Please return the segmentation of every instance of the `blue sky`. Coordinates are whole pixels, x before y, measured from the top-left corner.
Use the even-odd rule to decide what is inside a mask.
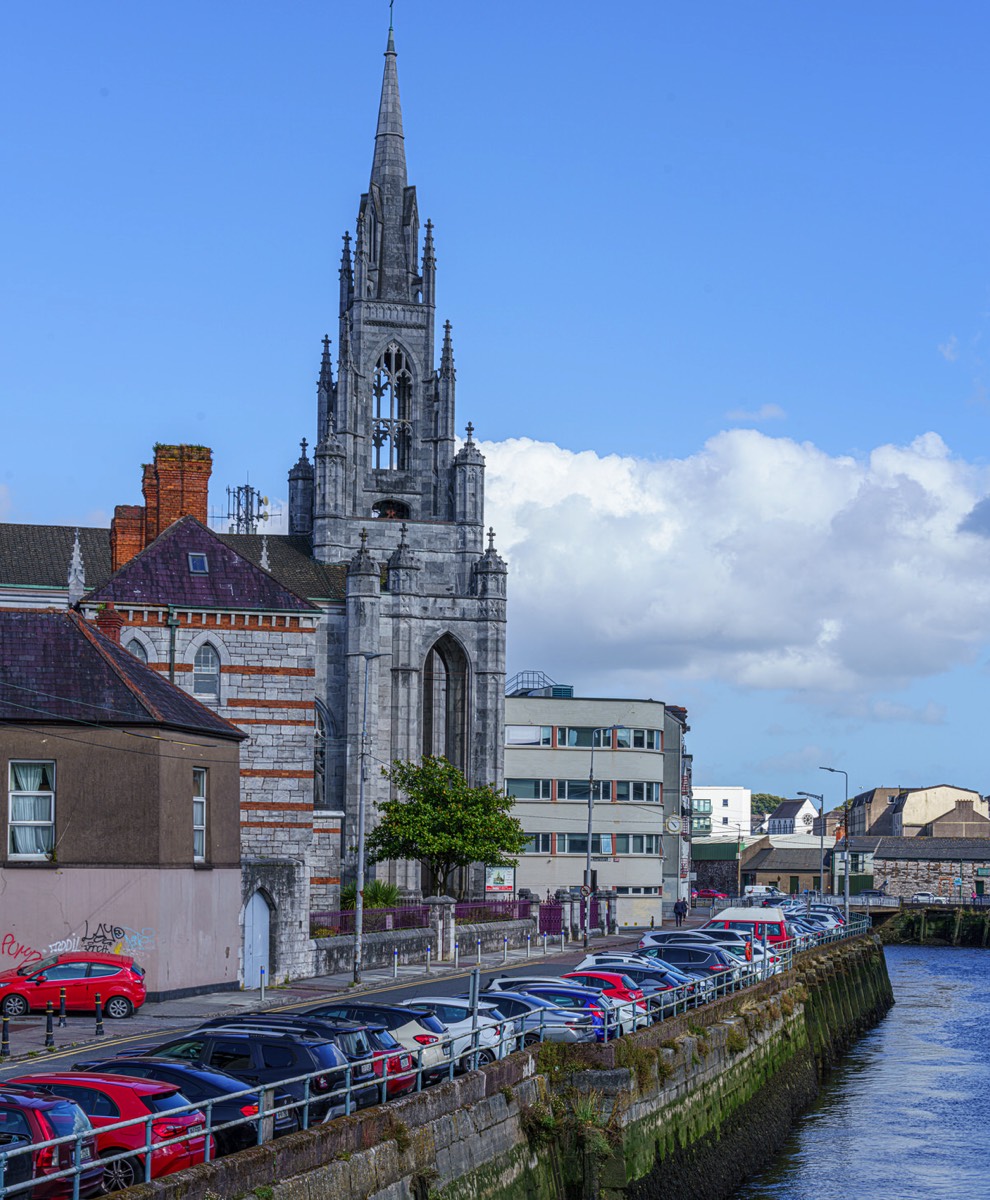
[[[818,765],[846,767],[852,787],[950,782],[989,791],[981,739],[990,620],[985,611],[989,522],[958,526],[990,488],[987,453],[990,226],[986,218],[989,7],[981,3],[680,3],[468,5],[447,0],[396,0],[396,32],[411,182],[437,228],[438,317],[454,321],[460,421],[474,421],[490,462],[489,511],[513,570],[509,670],[538,667],[588,693],[651,695],[690,707],[697,781],[781,792],[838,788]],[[0,520],[106,524],[115,504],[139,502],[139,469],[155,441],[200,441],[215,449],[214,504],[246,476],[277,499],[302,435],[312,439],[320,337],[335,330],[338,248],[367,183],[387,21],[386,3],[174,3],[166,8],[53,1],[0,14],[2,225],[0,260],[0,399],[5,417],[0,472]]]

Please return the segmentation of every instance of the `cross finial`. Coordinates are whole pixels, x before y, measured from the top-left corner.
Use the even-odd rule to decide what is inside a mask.
[[[467,439],[468,443],[472,441],[472,436],[475,428],[471,422],[469,421],[466,427]]]
[[[393,29],[393,18],[394,0],[389,0],[390,19],[389,30],[392,31]]]
[[[494,551],[494,546],[495,532],[493,527],[489,527],[488,534],[489,545],[488,547],[489,551]]]
[[[367,550],[368,533],[366,528],[363,528],[360,533],[361,549],[362,553]]]
[[[301,455],[304,460],[306,458],[306,454],[308,443],[306,437],[302,438],[300,443],[301,449]]]
[[[407,546],[407,534],[408,526],[404,521],[400,527],[400,546]]]
[[[328,335],[325,335],[322,342],[324,351],[325,354],[329,352],[330,339]]]

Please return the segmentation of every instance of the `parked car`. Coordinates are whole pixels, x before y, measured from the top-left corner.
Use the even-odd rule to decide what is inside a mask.
[[[32,1011],[44,1010],[50,1000],[55,1011],[59,1009],[60,989],[65,988],[67,1011],[94,1011],[99,992],[104,1015],[113,1019],[126,1018],[143,1005],[146,995],[144,970],[129,956],[101,953],[67,952],[48,957],[29,965],[0,972],[0,1013],[9,1017],[21,1017]]]
[[[446,1076],[449,1071],[450,1046],[444,1040],[445,1030],[442,1023],[424,1008],[357,1000],[320,1003],[298,1011],[300,1016],[371,1022],[383,1026],[399,1044],[411,1054],[413,1070],[423,1069],[424,1083],[433,1082]]]
[[[133,1078],[150,1079],[177,1086],[189,1101],[209,1111],[209,1126],[214,1127],[237,1121],[245,1123],[215,1131],[217,1155],[224,1156],[257,1144],[257,1128],[255,1120],[261,1111],[261,1098],[257,1092],[233,1096],[245,1088],[245,1082],[224,1072],[173,1059],[149,1056],[128,1058],[114,1057],[74,1063],[72,1070],[90,1073],[106,1073]],[[293,1097],[286,1090],[276,1088],[265,1100],[265,1110],[280,1109],[273,1119],[274,1136],[278,1137],[298,1130],[300,1126],[295,1110],[284,1106],[293,1104]]]
[[[784,912],[778,907],[759,909],[740,907],[733,907],[721,911],[705,924],[701,929],[731,929],[740,931],[754,938],[754,941],[763,941],[765,936],[767,943],[780,943],[789,941],[789,935],[786,928]]]
[[[344,1054],[351,1066],[350,1076],[353,1102],[359,1108],[376,1104],[380,1098],[380,1089],[371,1086],[375,1077],[383,1075],[375,1066],[375,1054],[367,1025],[363,1023],[263,1011],[242,1013],[209,1019],[201,1024],[200,1029],[223,1028],[278,1032],[294,1036],[329,1039]]]
[[[530,1045],[542,1040],[572,1043],[595,1040],[594,1027],[590,1017],[560,1007],[541,997],[531,994],[505,991],[501,992],[481,993],[480,1000],[495,1003],[501,1012],[521,1023],[522,1045]]]
[[[103,1193],[104,1165],[97,1155],[96,1135],[88,1118],[78,1105],[28,1085],[16,1085],[5,1080],[0,1086],[0,1151],[9,1153],[3,1183],[8,1187],[38,1179],[33,1188],[13,1194],[35,1200],[69,1200],[73,1195],[73,1180],[71,1176],[45,1182],[45,1176],[73,1167],[75,1155],[75,1141],[65,1142],[58,1146],[25,1151],[29,1147],[60,1138],[81,1135],[79,1195],[85,1199]]]
[[[489,981],[486,990],[496,993],[505,990],[516,990],[546,999],[557,1007],[591,1015],[596,1040],[614,1037],[625,1031],[621,1023],[621,1014],[611,999],[598,990],[589,989],[560,978],[514,976],[497,978]],[[633,1027],[631,1020],[627,1024],[630,1031]]]
[[[400,1006],[425,1007],[444,1024],[447,1036],[452,1039],[451,1054],[459,1070],[475,1069],[504,1057],[514,1049],[516,1040],[521,1033],[521,1025],[517,1028],[515,1021],[509,1021],[492,1002],[480,1002],[478,1016],[473,1018],[469,1001],[455,996],[418,995],[407,1001],[399,1001]]]
[[[605,995],[617,1002],[624,1016],[638,1017],[641,1013],[645,1017],[647,1011],[642,988],[629,976],[618,970],[598,967],[565,973],[562,978],[593,989],[601,989]]]
[[[736,967],[721,950],[714,946],[708,947],[699,945],[665,943],[654,947],[658,958],[697,975],[719,981],[731,978]]]
[[[154,1046],[124,1053],[126,1057],[162,1056],[216,1068],[254,1085],[272,1086],[282,1083],[297,1101],[307,1099],[307,1091],[304,1082],[287,1082],[300,1076],[312,1075],[308,1091],[311,1108],[311,1121],[327,1121],[346,1112],[346,1088],[348,1060],[332,1041],[324,1037],[312,1037],[284,1032],[220,1027],[195,1031]],[[352,1095],[352,1104],[357,1105],[359,1099]]]
[[[921,904],[944,904],[948,903],[947,897],[935,894],[929,891],[922,891],[913,894],[910,898],[910,903]]]
[[[696,894],[697,899],[729,899],[729,894],[712,888],[699,888]]]
[[[204,1161],[207,1147],[206,1121],[203,1112],[188,1109],[190,1101],[174,1084],[109,1074],[92,1074],[70,1071],[37,1073],[11,1080],[73,1102],[85,1113],[96,1132],[96,1150],[104,1161],[103,1190],[107,1192],[130,1187],[144,1180],[146,1171],[147,1119],[151,1115],[150,1132],[152,1144],[150,1173],[153,1179],[173,1173]],[[132,1119],[136,1124],[103,1130]]]

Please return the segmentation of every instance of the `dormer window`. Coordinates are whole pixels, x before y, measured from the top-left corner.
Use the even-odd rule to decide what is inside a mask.
[[[188,560],[189,570],[191,574],[204,575],[208,574],[208,559],[206,553],[191,553],[188,554]]]

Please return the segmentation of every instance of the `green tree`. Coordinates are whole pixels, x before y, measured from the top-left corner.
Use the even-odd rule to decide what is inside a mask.
[[[382,772],[403,796],[379,804],[380,822],[367,838],[368,860],[374,862],[398,859],[419,860],[429,868],[436,891],[444,893],[449,876],[457,869],[477,862],[492,866],[513,866],[526,841],[520,822],[510,814],[514,801],[493,785],[469,786],[462,773],[443,757],[425,756],[420,763],[396,761]]]
[[[751,810],[753,815],[767,815],[775,810],[787,798],[767,793],[753,793],[751,799]]]

